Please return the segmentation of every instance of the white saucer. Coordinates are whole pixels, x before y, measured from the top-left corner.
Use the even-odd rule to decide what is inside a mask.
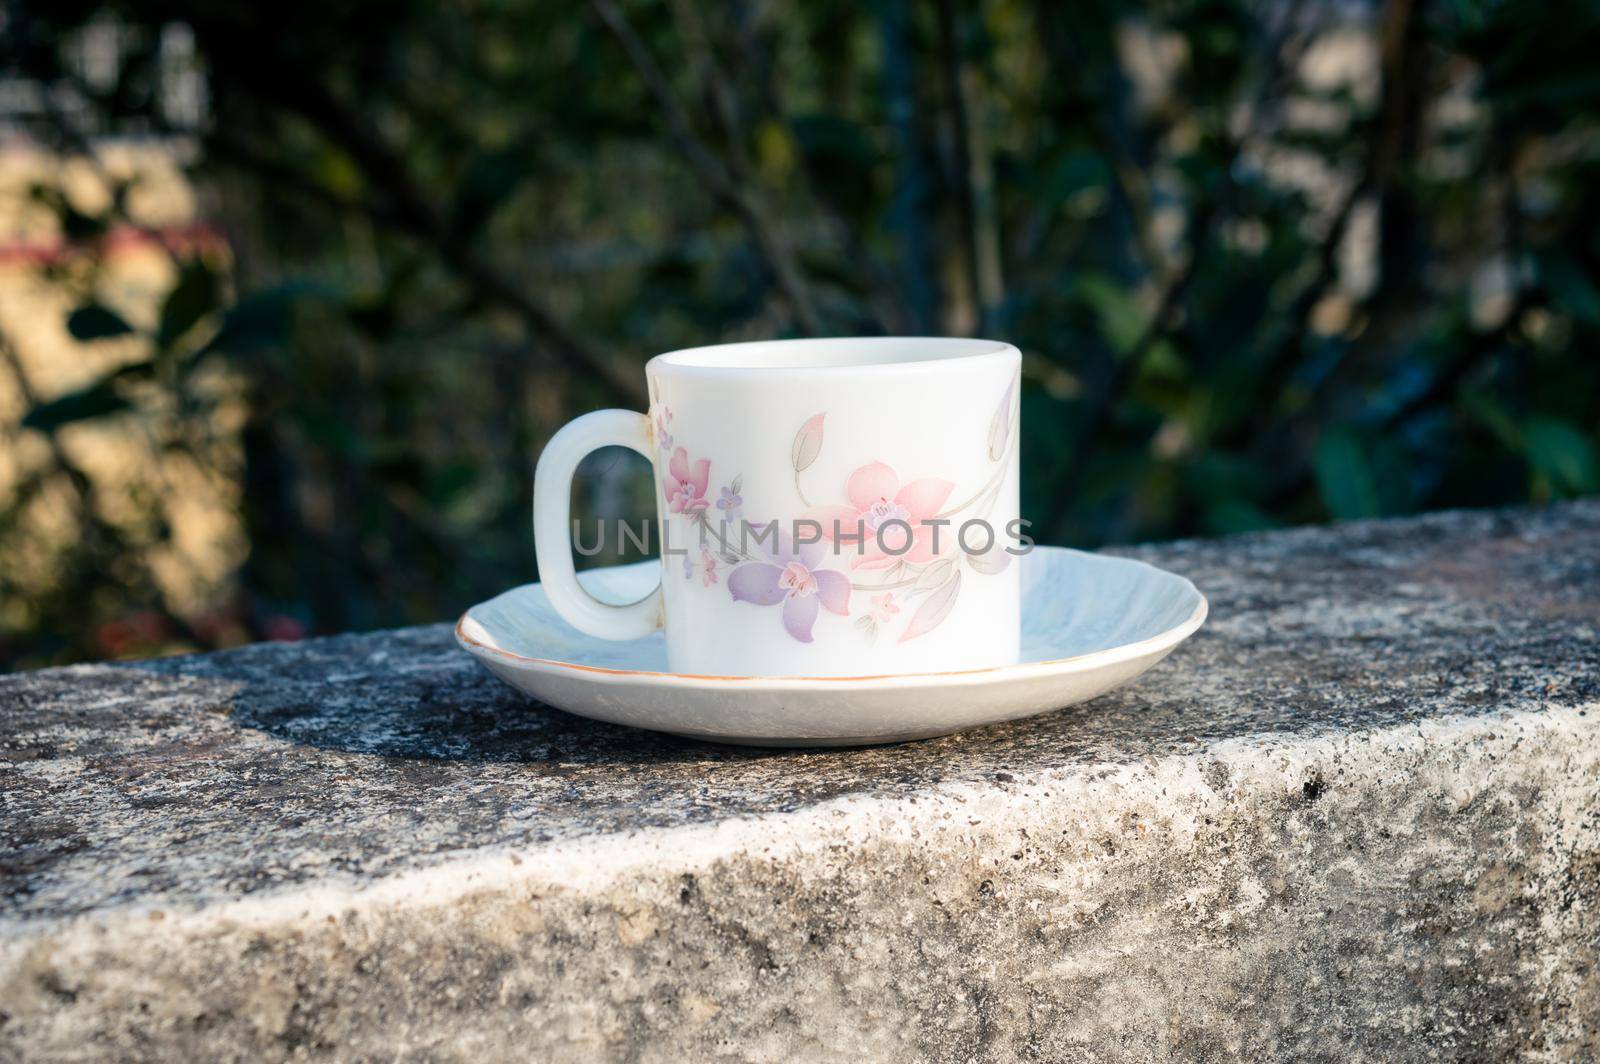
[[[520,587],[468,609],[455,628],[458,643],[498,677],[546,704],[593,719],[728,743],[780,746],[860,745],[924,738],[1057,709],[1093,698],[1141,675],[1202,625],[1208,602],[1188,580],[1140,562],[1059,548],[1039,547],[1020,559],[1023,594],[1022,660],[1019,664],[972,671],[841,678],[725,677],[668,673],[663,635],[627,642],[604,641],[581,634],[556,615],[538,583]],[[582,583],[604,601],[629,602],[646,595],[659,579],[660,563],[648,561],[580,573]]]

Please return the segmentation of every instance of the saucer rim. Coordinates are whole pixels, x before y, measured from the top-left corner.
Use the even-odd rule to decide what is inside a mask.
[[[1210,613],[1207,597],[1185,577],[1140,560],[1058,547],[1041,547],[1145,568],[1185,584],[1199,601],[1187,618],[1170,628],[1145,639],[1068,657],[950,671],[817,677],[786,675],[718,675],[635,669],[618,669],[546,658],[530,657],[484,643],[465,633],[464,625],[474,611],[508,595],[540,585],[537,581],[515,587],[468,608],[457,620],[452,631],[459,646],[475,658],[486,661],[498,659],[513,666],[559,675],[577,673],[598,683],[640,680],[695,687],[756,686],[778,688],[835,687],[852,684],[865,687],[942,684],[952,680],[981,682],[993,679],[1011,679],[1020,675],[1055,675],[1102,667],[1167,651],[1179,645],[1201,627]]]

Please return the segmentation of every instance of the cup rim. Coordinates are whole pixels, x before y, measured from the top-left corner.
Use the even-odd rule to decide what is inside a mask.
[[[747,341],[689,347],[659,354],[647,361],[646,373],[666,371],[697,376],[743,375],[767,377],[796,376],[871,376],[912,372],[919,374],[965,370],[987,363],[1004,363],[1020,358],[1020,351],[1008,342],[979,338],[916,336],[865,336]],[[859,359],[864,350],[878,349],[871,358],[857,361],[836,361],[827,352],[849,348]],[[911,346],[920,357],[890,357],[894,351],[904,351]],[[762,353],[783,351],[784,359],[762,359]],[[929,349],[945,349],[928,358]]]

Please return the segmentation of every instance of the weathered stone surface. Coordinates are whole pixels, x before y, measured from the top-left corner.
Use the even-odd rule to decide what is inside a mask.
[[[57,669],[0,680],[0,1059],[761,1059],[1596,1059],[1600,1032],[1600,504],[1501,514],[1458,514],[1139,549],[1133,553],[1191,577],[1212,600],[1209,626],[1135,687],[1053,716],[895,748],[774,753],[703,745],[588,723],[530,703],[477,670],[441,626],[125,666]]]

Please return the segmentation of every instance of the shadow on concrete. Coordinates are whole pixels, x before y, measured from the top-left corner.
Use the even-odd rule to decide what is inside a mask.
[[[208,655],[135,662],[122,667],[147,673],[158,698],[162,688],[209,711],[227,713],[239,725],[296,745],[397,759],[541,765],[553,768],[585,766],[762,761],[776,756],[827,755],[826,748],[807,751],[729,746],[592,721],[544,705],[496,680],[455,648],[428,638],[426,647],[411,647],[413,632],[317,640],[289,647],[262,645]]]

